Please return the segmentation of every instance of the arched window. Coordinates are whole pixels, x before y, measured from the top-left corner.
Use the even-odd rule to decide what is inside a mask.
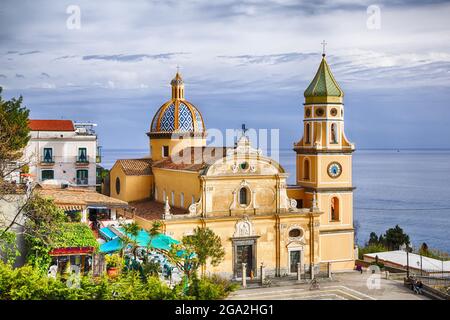
[[[338,143],[337,138],[337,130],[336,123],[332,123],[331,126],[331,143]]]
[[[306,144],[310,144],[310,125],[311,124],[307,123],[305,129],[305,142]]]
[[[304,163],[304,180],[310,180],[310,162],[307,158]]]
[[[339,218],[340,212],[339,200],[337,197],[333,197],[331,200],[331,220],[334,221],[339,221],[340,217]]]
[[[120,181],[119,177],[116,177],[115,186],[116,190],[116,194],[118,195],[120,194],[120,190],[121,184],[120,186]]]
[[[248,205],[249,201],[249,190],[246,188],[244,187],[240,189],[239,194],[239,201],[240,205]]]

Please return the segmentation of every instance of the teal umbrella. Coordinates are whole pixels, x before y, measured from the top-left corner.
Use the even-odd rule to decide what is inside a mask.
[[[151,247],[157,249],[166,250],[170,250],[172,244],[176,244],[180,243],[180,242],[164,234],[160,234],[156,235],[151,238],[147,231],[141,229],[136,237],[131,235],[127,234],[127,236],[134,240],[141,247],[148,247],[151,239]],[[100,253],[110,253],[120,251],[124,245],[124,241],[119,237],[116,238],[105,243],[100,246]],[[120,231],[123,232],[123,228],[119,228]]]

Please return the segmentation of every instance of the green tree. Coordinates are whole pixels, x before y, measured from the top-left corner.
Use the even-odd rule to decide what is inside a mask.
[[[377,234],[375,232],[371,232],[369,236],[368,245],[375,245],[379,244],[379,238]]]
[[[403,245],[409,245],[410,241],[409,236],[405,233],[404,233],[403,229],[398,226],[400,225],[397,225],[393,228],[391,228],[386,231],[385,236],[385,245],[391,250],[397,250]]]
[[[2,89],[0,86],[0,183],[2,183],[5,177],[11,173],[21,168],[24,164],[15,164],[15,162],[23,156],[23,150],[30,139],[28,123],[29,111],[26,107],[22,106],[23,99],[22,96],[8,100],[3,100],[2,95]]]
[[[127,223],[125,223],[121,225],[124,231],[122,239],[123,245],[122,254],[122,258],[124,254],[126,249],[130,246],[131,248],[131,252],[133,255],[135,262],[137,258],[137,250],[139,247],[139,245],[137,241],[137,237],[141,229],[139,225],[135,222],[134,222],[126,224]]]
[[[220,237],[214,233],[211,229],[198,227],[195,230],[193,235],[184,236],[182,240],[183,246],[191,249],[189,250],[196,254],[198,264],[201,268],[202,276],[205,272],[205,268],[208,260],[209,260],[211,265],[216,266],[224,259],[225,253],[224,249],[222,245]],[[196,269],[199,267],[195,264],[193,267]]]
[[[11,265],[13,265],[15,261],[16,257],[20,255],[20,253],[18,250],[16,240],[16,234],[13,232],[8,231],[3,233],[3,231],[0,235],[0,261],[2,261]]]
[[[42,271],[46,271],[50,262],[50,257],[48,256],[48,252],[60,231],[61,225],[68,220],[64,212],[54,204],[53,200],[40,197],[38,194],[35,194],[24,208],[23,213],[25,219],[24,230],[23,230],[28,250],[27,260],[32,264],[39,267]]]
[[[423,243],[422,244],[419,250],[419,254],[427,256],[429,254],[429,250],[428,246],[425,242]]]

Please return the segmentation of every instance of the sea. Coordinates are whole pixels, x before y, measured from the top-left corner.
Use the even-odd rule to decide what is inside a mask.
[[[375,231],[378,235],[398,224],[410,237],[411,242],[414,247],[418,247],[425,242],[429,247],[450,253],[450,150],[434,150],[392,149],[371,150],[357,150],[353,155],[353,180],[355,189],[354,194],[354,219],[357,226],[357,242],[362,245],[367,241],[370,233]],[[148,149],[102,149],[102,165],[109,170],[117,159],[138,158],[148,155]],[[279,161],[286,171],[290,173],[288,180],[290,184],[295,184],[295,154],[290,148],[278,152]]]

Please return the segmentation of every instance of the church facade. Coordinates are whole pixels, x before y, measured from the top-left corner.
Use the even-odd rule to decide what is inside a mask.
[[[208,227],[221,237],[225,253],[225,260],[218,267],[208,266],[207,270],[232,278],[242,278],[242,263],[247,263],[246,276],[258,276],[260,264],[264,264],[267,273],[277,276],[296,273],[299,262],[302,270],[316,270],[321,263],[327,263],[333,271],[351,270],[354,266],[353,193],[352,176],[352,153],[355,149],[345,136],[343,93],[333,76],[324,55],[317,72],[305,92],[303,137],[293,145],[296,153],[296,185],[287,185],[287,174],[280,164],[262,154],[259,150],[252,148],[248,137],[244,133],[234,147],[206,147],[206,127],[202,116],[197,107],[185,99],[183,80],[178,72],[171,82],[172,98],[161,106],[155,113],[148,133],[151,157],[142,159],[119,159],[110,171],[110,196],[129,202],[135,209],[134,218],[143,228],[149,228],[155,219],[162,220],[165,233],[177,239],[192,233],[196,227]]]

